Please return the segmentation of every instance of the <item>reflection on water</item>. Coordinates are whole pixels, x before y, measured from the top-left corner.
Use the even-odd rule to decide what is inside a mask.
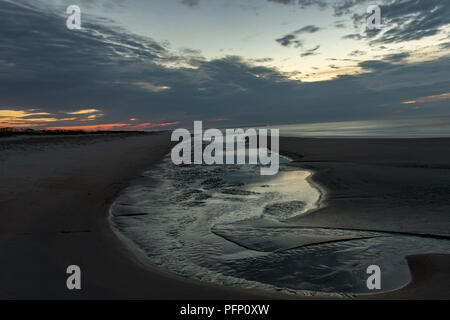
[[[280,129],[280,136],[311,137],[342,137],[365,138],[422,138],[445,137],[450,137],[450,116],[445,116],[441,117],[431,118],[407,119],[372,120],[364,121],[353,121],[320,123],[296,124],[273,126]]]
[[[386,290],[393,289],[405,284],[410,278],[404,255],[431,252],[450,252],[449,241],[394,235],[384,233],[320,228],[301,228],[289,224],[289,218],[317,208],[321,195],[319,190],[308,182],[311,172],[292,167],[284,161],[277,176],[261,176],[258,165],[233,165],[211,166],[198,165],[174,166],[168,156],[160,166],[146,173],[143,179],[123,192],[111,208],[112,220],[116,228],[145,251],[152,262],[175,273],[200,280],[231,285],[293,291],[305,294],[304,290],[327,292],[366,292],[366,267],[374,263],[382,267],[382,288]]]

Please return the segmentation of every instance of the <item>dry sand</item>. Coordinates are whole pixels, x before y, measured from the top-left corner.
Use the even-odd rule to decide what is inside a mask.
[[[0,268],[0,298],[90,298],[163,299],[241,299],[286,298],[280,295],[252,290],[222,287],[193,281],[159,270],[147,264],[147,260],[113,232],[108,222],[108,208],[120,191],[169,151],[169,134],[147,135],[125,135],[58,137],[10,138],[0,140]],[[450,140],[328,140],[281,138],[281,151],[293,158],[299,166],[315,170],[313,180],[323,186],[327,193],[326,206],[309,215],[296,219],[297,225],[379,230],[449,236],[450,182]],[[414,280],[402,290],[363,298],[449,298],[449,271],[450,263],[448,255],[423,255],[408,258]],[[82,291],[70,291],[66,289],[66,267],[72,264],[78,264],[82,270]]]
[[[128,299],[234,299],[266,297],[266,293],[209,285],[186,279],[150,267],[112,231],[108,222],[108,211],[118,192],[127,186],[129,181],[136,178],[169,151],[169,134],[143,135],[100,136],[13,138],[0,141],[0,173],[1,177],[0,204],[0,298],[17,299],[117,298]],[[66,267],[73,264],[80,265],[82,272],[82,291],[69,291],[66,287]]]

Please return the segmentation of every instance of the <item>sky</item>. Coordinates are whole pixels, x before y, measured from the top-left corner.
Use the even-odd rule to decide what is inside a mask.
[[[450,115],[450,1],[444,0],[137,0],[0,0],[0,127],[14,127],[39,129],[140,130],[169,129],[192,125],[193,120],[201,120],[209,127],[248,125],[327,122],[400,118],[436,117]],[[78,5],[81,10],[81,30],[69,30],[66,26],[68,5]],[[368,5],[378,5],[381,10],[381,29],[367,30]]]

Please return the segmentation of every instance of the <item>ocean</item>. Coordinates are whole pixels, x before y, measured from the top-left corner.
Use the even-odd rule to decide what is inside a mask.
[[[439,138],[450,137],[450,116],[442,116],[440,117],[434,117],[403,119],[393,119],[377,120],[355,121],[329,122],[301,124],[288,124],[269,126],[269,128],[280,128],[280,136],[304,137],[327,138]]]

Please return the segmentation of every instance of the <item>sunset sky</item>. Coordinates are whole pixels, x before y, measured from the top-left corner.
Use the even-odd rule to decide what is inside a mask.
[[[344,0],[170,0],[150,1],[128,0],[24,0],[0,1],[0,127],[7,127],[148,130],[189,125],[194,120],[204,120],[207,126],[227,126],[247,124],[272,124],[381,119],[450,115],[450,0]],[[374,4],[381,6],[382,28],[373,32],[365,29],[366,8]],[[66,7],[72,4],[80,5],[82,30],[69,30],[66,26]]]

